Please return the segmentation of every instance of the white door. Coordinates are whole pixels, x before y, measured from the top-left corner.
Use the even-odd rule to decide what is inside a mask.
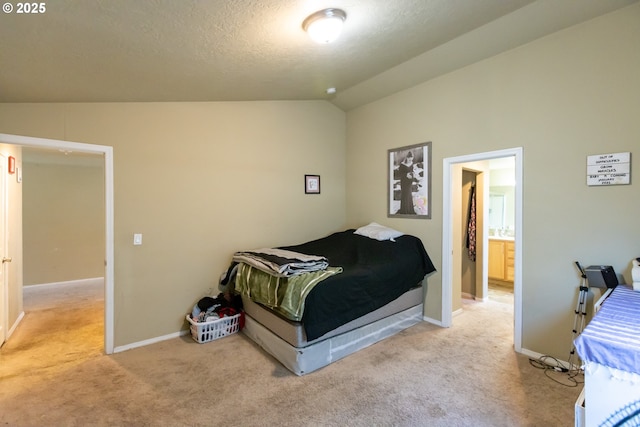
[[[2,155],[0,155],[0,259],[1,263],[0,268],[0,346],[6,341],[8,324],[7,287],[5,270],[7,265],[4,261],[6,256],[7,239],[6,230],[6,194],[5,190],[6,186],[6,164],[7,159]]]

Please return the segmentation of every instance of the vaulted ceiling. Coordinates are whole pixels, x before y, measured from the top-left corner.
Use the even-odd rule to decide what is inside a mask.
[[[10,1],[13,11],[0,14],[0,102],[110,102],[296,100],[327,99],[343,109],[348,110],[567,27],[639,1],[632,0],[220,0],[48,0],[42,13],[18,14],[16,2]],[[347,17],[341,37],[334,44],[318,45],[311,41],[300,25],[306,16],[326,7],[338,7],[346,11]],[[335,96],[325,93],[330,86],[337,89]]]

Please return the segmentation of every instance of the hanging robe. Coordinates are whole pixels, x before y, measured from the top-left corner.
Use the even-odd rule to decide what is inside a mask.
[[[467,231],[466,246],[468,254],[469,259],[475,262],[476,258],[476,204],[475,185],[471,186],[468,210],[467,221]]]

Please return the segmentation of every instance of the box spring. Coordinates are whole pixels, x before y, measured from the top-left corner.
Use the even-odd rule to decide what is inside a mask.
[[[262,306],[244,298],[243,299],[246,317],[245,327],[242,332],[253,340],[295,374],[302,375],[309,373],[418,323],[423,319],[423,291],[421,286],[407,292],[395,300],[377,310],[350,322],[312,341],[307,341],[302,324],[285,319]]]

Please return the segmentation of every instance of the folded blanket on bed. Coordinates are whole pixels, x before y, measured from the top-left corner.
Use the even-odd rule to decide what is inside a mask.
[[[291,320],[300,321],[304,312],[305,300],[309,292],[318,284],[325,279],[342,272],[342,267],[328,267],[323,270],[305,273],[290,277],[278,277],[260,270],[248,264],[239,263],[235,284],[235,291],[248,297],[252,300],[270,308]]]
[[[306,273],[317,271],[324,270],[329,266],[327,258],[320,256],[308,255],[287,250],[271,248],[264,248],[255,250],[236,252],[233,257],[233,261],[240,262],[250,265],[266,273],[279,277],[290,277]]]

